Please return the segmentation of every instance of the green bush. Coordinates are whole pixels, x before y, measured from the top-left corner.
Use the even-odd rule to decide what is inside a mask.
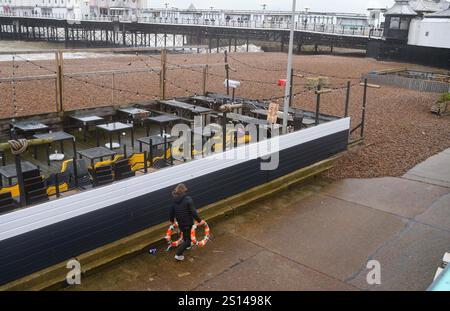
[[[437,102],[440,103],[449,102],[450,100],[450,93],[443,93],[439,98]]]

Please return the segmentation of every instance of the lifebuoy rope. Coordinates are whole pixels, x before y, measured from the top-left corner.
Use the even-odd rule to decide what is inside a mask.
[[[9,140],[8,142],[10,146],[11,150],[11,153],[14,155],[18,155],[25,152],[27,150],[28,146],[28,140],[24,139],[18,139],[16,140]]]

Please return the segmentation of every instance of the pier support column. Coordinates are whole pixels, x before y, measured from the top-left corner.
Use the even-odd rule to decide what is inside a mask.
[[[298,42],[297,45],[297,54],[301,54],[302,47],[302,43],[300,42]]]
[[[123,25],[122,32],[122,42],[125,47],[126,45],[126,36],[125,25]]]

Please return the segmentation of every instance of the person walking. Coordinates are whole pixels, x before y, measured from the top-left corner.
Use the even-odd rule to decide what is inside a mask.
[[[188,188],[183,184],[179,184],[172,192],[173,199],[173,203],[170,210],[170,222],[175,224],[175,219],[178,223],[179,228],[183,235],[183,242],[178,248],[176,252],[175,259],[183,262],[184,258],[183,254],[186,249],[190,248],[191,244],[191,230],[195,220],[201,224],[204,224],[204,222],[199,216],[196,209],[191,197],[187,195]]]

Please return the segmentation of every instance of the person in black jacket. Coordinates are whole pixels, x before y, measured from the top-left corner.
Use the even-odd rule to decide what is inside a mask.
[[[190,235],[192,227],[194,224],[194,219],[198,222],[202,224],[204,223],[198,214],[192,199],[191,197],[186,195],[187,188],[184,184],[180,184],[173,190],[172,195],[174,200],[170,212],[170,221],[174,224],[175,218],[178,223],[180,231],[183,233],[183,242],[178,248],[175,257],[176,260],[181,261],[185,260],[183,254],[185,250],[191,246],[191,240]]]

